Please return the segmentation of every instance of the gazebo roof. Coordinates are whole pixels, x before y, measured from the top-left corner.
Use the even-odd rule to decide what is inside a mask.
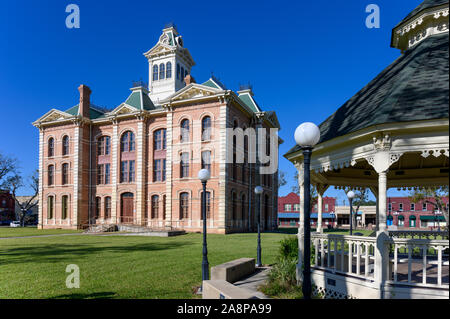
[[[398,26],[402,24],[418,14],[422,11],[431,8],[445,4],[449,2],[449,0],[425,0],[405,17],[402,21],[397,24],[397,26]]]
[[[325,121],[319,125],[321,136],[319,143],[378,124],[449,118],[449,74],[448,33],[438,35],[431,36],[406,51],[367,85],[343,105]],[[285,154],[285,158],[301,148],[297,144]],[[425,1],[422,5],[431,2],[439,1]]]

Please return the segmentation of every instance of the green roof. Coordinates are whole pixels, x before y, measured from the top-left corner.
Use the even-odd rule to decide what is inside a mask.
[[[135,89],[130,95],[125,102],[127,104],[139,110],[143,109],[144,110],[153,110],[156,108],[146,92],[142,89]],[[142,94],[142,102],[141,99],[141,92]]]
[[[261,108],[259,106],[253,98],[250,93],[243,93],[238,96],[241,101],[246,105],[254,112],[261,112]]]
[[[90,119],[95,119],[103,117],[105,113],[97,109],[100,108],[95,106],[96,105],[91,104],[90,107]],[[78,104],[63,112],[76,116],[78,113],[79,104]]]
[[[343,105],[332,115],[319,125],[321,136],[320,143],[369,127],[379,124],[407,122],[449,118],[449,41],[448,34],[443,34],[430,36],[405,52],[368,84]],[[287,156],[300,150],[300,146],[296,145],[284,155]]]
[[[212,88],[223,90],[227,90],[226,89],[225,85],[221,83],[218,79],[213,76],[210,79],[203,83],[201,84]]]
[[[434,216],[426,215],[424,216],[420,216],[420,220],[424,220],[439,221],[445,221],[445,220],[444,216],[440,215],[438,216]]]

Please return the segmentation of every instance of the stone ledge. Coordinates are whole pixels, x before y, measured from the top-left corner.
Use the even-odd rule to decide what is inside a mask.
[[[254,293],[244,288],[239,288],[228,282],[224,280],[209,280],[203,281],[203,285],[202,298],[205,299],[259,299]]]
[[[216,266],[211,268],[211,280],[222,280],[231,283],[235,282],[242,278],[255,272],[255,258],[241,258],[236,260],[235,260],[222,264]]]

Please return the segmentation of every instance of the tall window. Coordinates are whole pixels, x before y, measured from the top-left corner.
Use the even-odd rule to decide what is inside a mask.
[[[158,67],[159,66],[155,65],[153,67],[153,81],[157,81],[158,79]]]
[[[171,78],[172,74],[172,66],[171,62],[167,62],[166,65],[166,77],[167,79]]]
[[[428,204],[424,203],[422,205],[422,211],[427,211],[427,205]]]
[[[246,209],[246,197],[244,193],[241,198],[241,218],[242,220],[246,220],[247,219],[246,216],[247,216]]]
[[[411,203],[410,208],[411,211],[415,211],[415,204],[413,203]]]
[[[328,212],[329,208],[329,205],[327,204],[325,204],[325,208],[324,211],[327,212]]]
[[[108,163],[104,164],[99,164],[97,170],[97,184],[109,184],[110,182],[110,164]]]
[[[389,212],[392,211],[392,204],[390,203],[388,203],[388,210]]]
[[[159,196],[157,195],[153,195],[151,199],[152,210],[151,211],[151,218],[157,218],[159,213]]]
[[[159,73],[159,79],[161,80],[165,78],[165,66],[162,62],[159,67],[160,68]]]
[[[232,194],[232,218],[233,220],[237,220],[237,203],[236,194],[234,191]]]
[[[181,76],[180,80],[183,81],[185,76],[184,75],[184,67],[181,66]]]
[[[189,204],[189,194],[185,192],[184,192],[180,194],[180,219],[183,219],[188,218]]]
[[[403,211],[403,205],[401,202],[399,205],[399,211]]]
[[[211,119],[209,116],[205,116],[202,120],[202,141],[206,141],[211,139]]]
[[[101,197],[96,197],[96,199],[95,214],[94,218],[97,219],[100,217],[101,211]]]
[[[165,220],[166,218],[166,195],[163,195],[162,201],[164,202],[162,204],[163,208],[162,215],[162,219]]]
[[[189,175],[189,153],[187,152],[185,152],[181,154],[181,159],[180,172],[180,176],[181,178],[188,177]]]
[[[47,219],[52,219],[54,214],[54,196],[48,196],[47,203]]]
[[[292,205],[290,204],[285,204],[284,206],[284,210],[287,211],[291,211],[292,209]]]
[[[103,136],[98,139],[97,149],[98,155],[109,155],[110,153],[110,137],[108,136]]]
[[[54,184],[54,165],[49,165],[48,168],[48,185],[50,186]]]
[[[180,66],[177,62],[177,73],[176,78],[179,79],[180,79]]]
[[[181,123],[181,136],[180,138],[182,143],[184,142],[188,142],[189,140],[189,136],[190,130],[189,125],[189,121],[188,119],[184,119]]]
[[[109,197],[105,197],[105,201],[104,204],[105,206],[104,211],[105,217],[104,217],[105,219],[110,218],[111,214],[111,197],[107,196]]]
[[[63,220],[67,218],[68,216],[68,195],[63,195],[62,198],[62,202],[61,217]]]
[[[54,156],[54,138],[50,138],[48,141],[48,157],[50,157]]]
[[[64,155],[68,155],[69,153],[69,136],[65,135],[63,138],[62,143],[62,154]]]
[[[202,169],[206,169],[210,171],[211,174],[211,151],[203,151],[201,154],[201,165]]]
[[[121,169],[120,182],[123,183],[130,183],[135,181],[135,163],[134,159],[129,161],[122,161],[121,164]]]
[[[121,152],[130,152],[135,150],[135,142],[134,133],[130,131],[128,131],[124,133],[121,138]]]
[[[68,183],[69,171],[69,165],[68,163],[64,163],[63,165],[62,163],[62,184],[65,185]]]
[[[159,150],[166,149],[166,131],[165,129],[161,129],[154,132],[154,150]]]
[[[166,179],[166,159],[158,159],[154,161],[154,175],[153,179],[155,182],[160,181],[165,181]]]

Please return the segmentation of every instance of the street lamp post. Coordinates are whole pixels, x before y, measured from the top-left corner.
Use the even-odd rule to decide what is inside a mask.
[[[303,206],[304,216],[304,231],[303,266],[303,277],[302,292],[305,299],[311,299],[311,282],[310,259],[310,213],[311,208],[310,199],[310,160],[313,147],[320,141],[320,130],[314,123],[306,122],[298,126],[294,135],[296,143],[300,146],[303,152],[304,160],[304,192],[303,196],[304,200]]]
[[[350,190],[347,194],[348,200],[349,198],[350,212],[350,235],[352,235],[352,218],[353,214],[352,203],[354,196],[355,198],[355,194],[354,192]]]
[[[198,174],[198,178],[199,178],[202,184],[203,188],[202,197],[201,196],[202,201],[201,208],[202,212],[203,226],[203,250],[202,271],[202,282],[209,279],[209,265],[207,257],[207,229],[206,224],[207,226],[206,213],[206,186],[207,182],[210,177],[210,172],[206,169],[201,169]]]
[[[256,186],[254,190],[255,193],[257,198],[257,230],[258,234],[257,241],[257,260],[256,264],[257,268],[262,266],[261,257],[261,246],[260,227],[260,197],[264,189],[260,186]]]

